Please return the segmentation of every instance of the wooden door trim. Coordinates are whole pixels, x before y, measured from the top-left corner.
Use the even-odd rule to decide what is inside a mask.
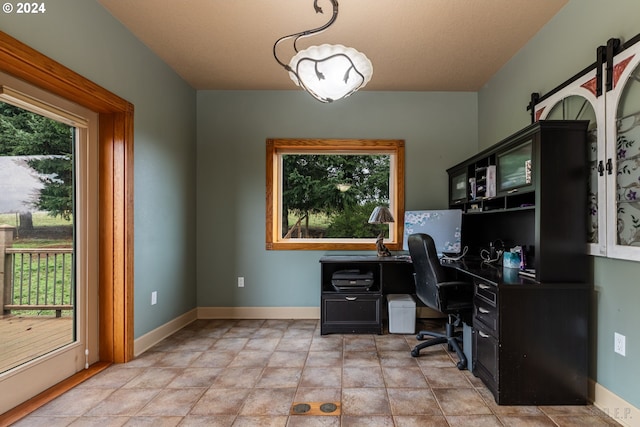
[[[99,349],[99,361],[121,363],[133,360],[133,175],[133,121],[134,109],[132,104],[10,36],[0,30],[0,70],[98,113],[99,117],[99,180],[100,184],[99,207],[100,238],[99,247]]]

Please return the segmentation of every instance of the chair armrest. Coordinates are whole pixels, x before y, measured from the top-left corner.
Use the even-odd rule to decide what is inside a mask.
[[[460,281],[449,281],[437,284],[440,302],[442,308],[448,307],[449,301],[458,301],[456,302],[466,301],[471,302],[473,299],[474,286],[472,282]]]

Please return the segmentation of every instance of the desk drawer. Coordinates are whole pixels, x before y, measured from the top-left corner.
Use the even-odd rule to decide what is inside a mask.
[[[322,299],[322,310],[321,333],[335,332],[344,333],[382,333],[381,305],[382,297],[380,294],[357,294],[333,293],[331,294],[323,294]]]
[[[485,301],[495,307],[497,306],[497,300],[498,296],[497,293],[497,289],[495,286],[480,282],[475,282],[475,293],[476,297]]]
[[[474,299],[474,318],[473,316],[474,326],[477,328],[482,326],[495,337],[497,337],[498,321],[498,315],[497,308],[489,303],[485,300],[476,296]]]
[[[473,335],[474,364],[473,365],[474,373],[478,373],[483,379],[487,380],[490,387],[495,390],[498,383],[498,345],[498,341],[492,336],[481,329],[476,329]]]

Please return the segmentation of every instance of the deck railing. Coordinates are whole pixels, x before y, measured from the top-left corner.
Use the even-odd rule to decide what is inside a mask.
[[[7,226],[0,226],[0,280],[0,302],[3,314],[8,314],[16,310],[33,312],[50,311],[55,311],[57,317],[61,316],[63,311],[73,309],[74,300],[73,265],[73,248],[44,248],[30,249],[10,247],[13,237],[13,229],[8,240]]]

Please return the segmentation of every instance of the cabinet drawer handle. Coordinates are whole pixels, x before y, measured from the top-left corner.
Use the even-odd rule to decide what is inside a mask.
[[[478,284],[478,287],[481,289],[486,290],[490,288],[490,286],[488,285],[482,284]]]
[[[488,334],[481,332],[483,331],[478,331],[479,335],[483,338],[489,338],[489,335]]]
[[[480,307],[478,309],[480,313],[487,314],[490,312],[490,311],[484,308]]]
[[[348,301],[353,301],[357,300],[357,297],[346,297],[344,298]]]
[[[511,190],[510,190],[506,193],[508,194],[512,194],[518,192],[518,189],[513,189]]]

